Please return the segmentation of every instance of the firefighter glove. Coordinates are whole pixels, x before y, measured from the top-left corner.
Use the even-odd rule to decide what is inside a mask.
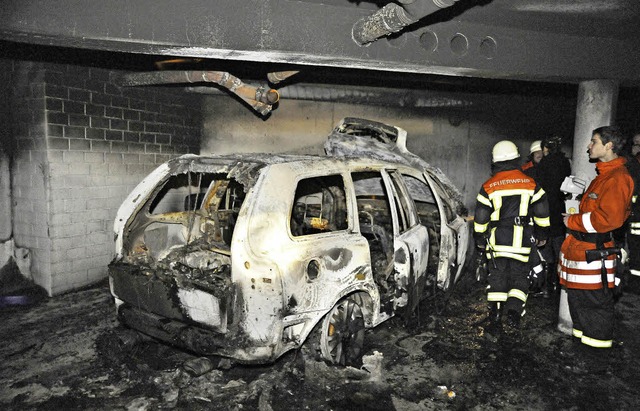
[[[621,264],[626,264],[628,259],[628,254],[627,250],[623,247],[620,248],[621,254],[619,262]]]
[[[622,296],[623,292],[623,288],[624,282],[623,282],[621,277],[617,274],[616,274],[614,282],[614,287],[613,291],[614,299],[616,300],[620,298]]]
[[[488,275],[488,270],[486,254],[484,250],[478,249],[476,253],[475,269],[476,277],[477,282],[486,282]]]
[[[543,269],[542,264],[536,266],[531,269],[528,276],[530,285],[530,289],[540,289],[544,284],[544,276],[545,274]]]

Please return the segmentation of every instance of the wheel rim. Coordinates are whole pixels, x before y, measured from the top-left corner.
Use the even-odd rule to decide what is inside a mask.
[[[361,306],[352,298],[348,298],[338,303],[330,312],[325,319],[322,327],[321,344],[321,349],[324,359],[336,364],[346,365],[353,364],[359,360],[363,347],[365,328],[363,315]]]

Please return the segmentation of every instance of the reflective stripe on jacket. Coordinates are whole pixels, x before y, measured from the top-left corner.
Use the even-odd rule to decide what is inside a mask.
[[[631,199],[634,187],[632,178],[627,171],[624,158],[620,157],[608,162],[599,162],[595,165],[598,172],[597,177],[593,180],[584,194],[579,206],[580,212],[569,216],[566,226],[571,230],[587,233],[606,233],[614,230],[622,226],[629,215]],[[579,289],[598,289],[603,287],[600,276],[602,266],[601,261],[586,262],[586,250],[597,248],[595,243],[578,240],[570,233],[566,238],[561,248],[559,269],[560,283],[570,288]],[[615,262],[616,256],[611,255],[605,265],[607,272],[608,288],[614,288]],[[603,243],[605,248],[614,246],[614,241]]]
[[[528,262],[531,249],[531,239],[534,234],[534,228],[536,237],[546,239],[546,235],[549,225],[549,214],[545,191],[538,186],[534,180],[519,170],[514,169],[497,172],[484,183],[477,197],[474,221],[474,234],[478,243],[488,237],[490,247],[494,253],[488,253],[488,258],[499,257],[511,258],[524,262]],[[525,221],[523,225],[518,224],[520,220]]]
[[[638,195],[633,194],[631,204],[631,213],[629,217],[629,234],[632,235],[640,236],[640,200],[638,199]]]

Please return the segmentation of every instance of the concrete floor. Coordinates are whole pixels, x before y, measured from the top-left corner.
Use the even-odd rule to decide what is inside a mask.
[[[556,330],[557,298],[530,297],[521,330],[487,333],[482,321],[486,315],[483,286],[467,276],[454,291],[443,314],[434,314],[434,301],[425,301],[420,307],[420,315],[407,324],[395,317],[367,333],[365,347],[366,369],[339,368],[308,360],[297,351],[288,353],[274,364],[263,366],[222,365],[222,369],[214,369],[199,375],[193,371],[207,361],[168,346],[148,341],[130,345],[116,322],[114,307],[106,283],[24,306],[6,305],[0,309],[0,356],[3,365],[0,370],[0,408],[5,409],[109,409],[138,410],[157,409],[288,410],[293,409],[338,410],[370,409],[379,410],[503,409],[516,410],[639,410],[640,401],[637,390],[640,385],[640,314],[640,295],[626,293],[617,304],[616,346],[594,360],[584,356],[572,339]]]

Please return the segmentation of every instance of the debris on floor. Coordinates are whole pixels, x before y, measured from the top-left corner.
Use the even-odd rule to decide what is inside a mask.
[[[10,336],[0,347],[3,366],[0,370],[0,408],[10,410],[29,409],[201,409],[278,411],[291,409],[330,410],[415,410],[506,409],[549,410],[590,409],[594,410],[639,409],[640,401],[636,392],[640,382],[640,336],[636,332],[640,327],[640,294],[626,293],[616,305],[616,345],[602,358],[585,358],[573,339],[556,330],[558,296],[548,299],[530,299],[520,329],[494,333],[493,339],[487,339],[485,332],[486,302],[483,288],[474,282],[460,284],[451,295],[444,314],[435,314],[428,299],[420,307],[421,316],[408,324],[403,319],[395,318],[368,332],[361,367],[340,367],[310,360],[297,351],[290,351],[272,365],[252,366],[197,355],[126,332],[117,322],[107,283],[52,298],[44,299],[30,306],[7,306],[0,308],[1,335]]]

